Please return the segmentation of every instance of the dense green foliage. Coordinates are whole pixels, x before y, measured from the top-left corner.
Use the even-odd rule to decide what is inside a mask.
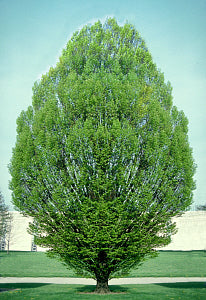
[[[172,104],[171,87],[169,83],[164,83],[164,76],[157,68],[143,40],[133,26],[127,24],[120,28],[114,19],[109,19],[103,25],[99,22],[92,26],[86,26],[80,31],[74,34],[64,50],[55,68],[51,68],[33,88],[33,102],[26,112],[22,112],[17,122],[17,140],[10,166],[12,178],[10,185],[13,192],[13,203],[26,215],[34,217],[35,222],[29,229],[35,234],[37,243],[50,248],[50,252],[60,257],[67,264],[82,274],[96,278],[98,283],[104,283],[113,276],[124,274],[131,268],[141,263],[144,258],[154,255],[156,247],[164,246],[170,242],[171,235],[175,232],[175,227],[170,218],[181,213],[191,204],[193,184],[194,165],[187,137],[187,120],[183,113],[178,111]]]

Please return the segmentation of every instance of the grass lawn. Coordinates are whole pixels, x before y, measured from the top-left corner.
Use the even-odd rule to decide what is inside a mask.
[[[137,270],[132,270],[129,277],[206,277],[206,251],[190,251],[186,252],[182,251],[161,251],[158,257],[145,261],[143,265]]]
[[[19,252],[11,251],[7,256],[7,252],[0,252],[0,276],[3,277],[74,277],[74,273],[66,268],[62,263],[55,259],[48,258],[45,253],[41,252]]]
[[[206,252],[202,251],[191,251],[187,252],[175,251],[160,251],[159,256],[156,258],[145,261],[141,267],[136,270],[132,270],[128,277],[200,277],[206,277]],[[10,252],[7,256],[7,252],[0,252],[0,276],[3,277],[77,277],[72,271],[67,269],[64,265],[55,259],[48,258],[44,252]]]
[[[136,299],[145,300],[154,300],[152,299],[161,300],[165,299],[198,300],[202,300],[206,299],[206,287],[205,283],[178,283],[166,284],[136,285],[131,285],[111,286],[112,292],[116,292],[117,294],[104,295],[86,294],[94,290],[94,286],[72,285],[29,284],[0,284],[0,289],[12,289],[10,290],[1,292],[0,295],[1,300],[15,300],[30,299],[34,300],[38,299],[45,300],[57,300],[61,299],[84,300],[88,299],[95,300],[103,299],[106,300],[125,300],[123,299],[132,300]]]

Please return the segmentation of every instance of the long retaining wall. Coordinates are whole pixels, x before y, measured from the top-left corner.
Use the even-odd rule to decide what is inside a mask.
[[[180,250],[184,251],[197,250],[206,250],[206,211],[196,211],[192,212],[187,212],[182,216],[172,220],[177,223],[178,232],[172,238],[172,242],[166,247],[160,249],[162,250]],[[37,248],[33,247],[33,238],[27,231],[28,225],[33,219],[22,216],[19,212],[11,212],[13,219],[12,225],[11,236],[9,246],[10,250],[23,251],[29,251],[33,250],[42,251],[46,250],[37,246]]]

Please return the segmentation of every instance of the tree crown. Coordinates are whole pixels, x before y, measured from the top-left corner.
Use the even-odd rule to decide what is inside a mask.
[[[50,247],[50,251],[60,256],[62,260],[79,271],[86,271],[98,280],[111,277],[120,272],[126,272],[133,266],[139,264],[145,257],[154,253],[157,247],[168,244],[175,229],[170,217],[182,213],[191,203],[194,186],[193,177],[195,168],[187,135],[188,122],[183,112],[172,105],[171,84],[164,82],[164,76],[155,65],[143,39],[132,25],[126,24],[121,28],[114,19],[109,19],[103,24],[98,22],[91,26],[86,26],[80,31],[75,33],[64,50],[55,68],[51,68],[33,88],[33,102],[26,112],[22,112],[17,121],[17,140],[10,166],[12,178],[10,185],[13,192],[13,202],[24,214],[33,216],[36,222],[29,229],[35,233],[38,243]]]

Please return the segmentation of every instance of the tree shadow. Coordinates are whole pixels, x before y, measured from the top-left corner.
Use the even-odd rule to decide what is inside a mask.
[[[18,290],[32,288],[37,288],[42,286],[49,285],[48,283],[0,283],[0,293],[3,292],[7,291]]]
[[[94,293],[96,287],[93,285],[84,285],[86,286],[76,287],[77,292],[80,293],[86,293],[84,294]],[[115,294],[119,294],[123,293],[124,294],[128,292],[128,288],[126,287],[116,285],[112,285],[110,286],[109,287],[110,291]]]
[[[206,289],[206,282],[178,282],[174,283],[158,283],[154,284],[157,285],[170,288],[189,289]]]

